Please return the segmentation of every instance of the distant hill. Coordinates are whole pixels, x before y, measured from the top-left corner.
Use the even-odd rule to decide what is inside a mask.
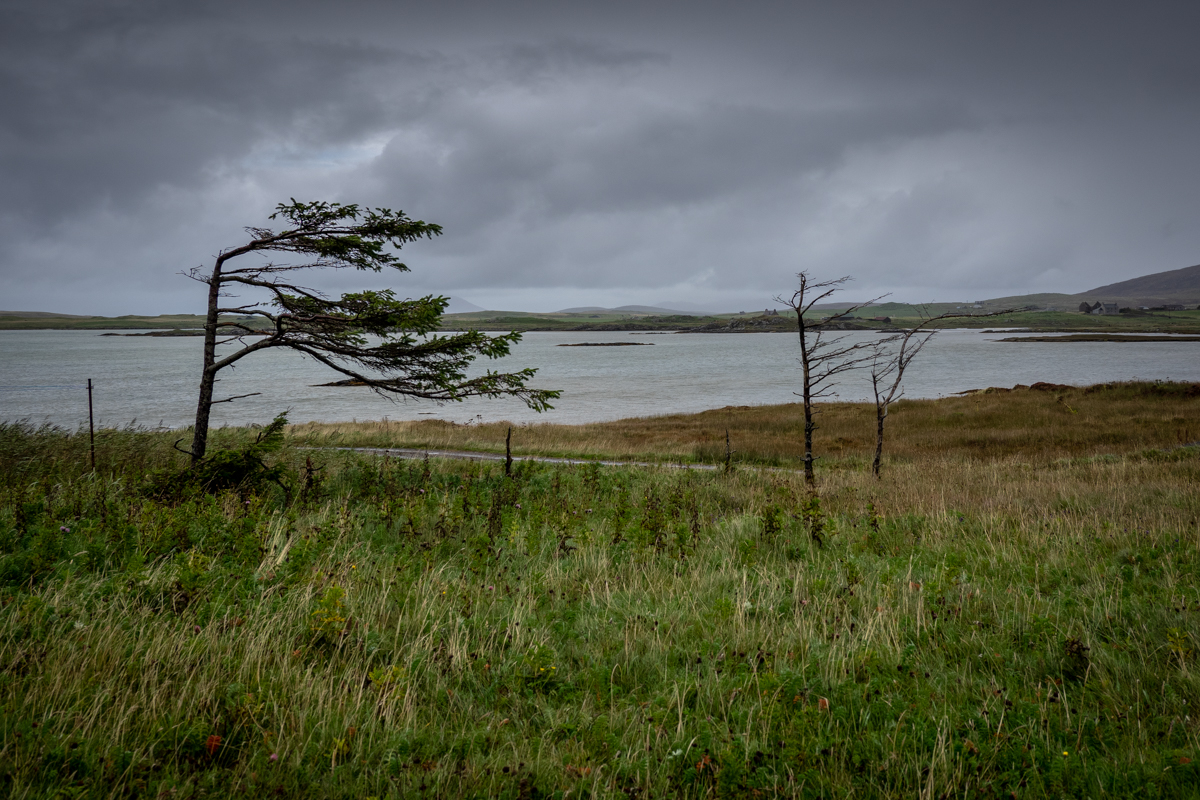
[[[0,317],[15,317],[31,319],[36,318],[53,318],[76,319],[83,319],[88,317],[81,315],[74,315],[49,312],[10,311],[0,310]]]
[[[655,306],[633,305],[628,305],[615,308],[591,307],[579,307],[564,309],[553,313],[564,314],[575,314],[614,313],[653,316],[669,316],[673,315],[694,316],[709,316],[705,313],[691,310],[675,309]]]
[[[485,311],[485,309],[466,300],[460,297],[450,296],[449,301],[445,313],[468,313]]]
[[[627,305],[613,309],[614,311],[631,314],[640,314],[658,316],[682,315],[687,316],[703,316],[705,315],[694,311],[674,309],[655,306],[633,305]]]
[[[1124,306],[1157,306],[1171,304],[1178,304],[1194,308],[1200,303],[1200,265],[1146,275],[1073,294],[1045,293],[994,298],[981,302],[988,309],[1026,307],[1056,307],[1063,311],[1074,311],[1080,302],[1112,302]]]
[[[1180,269],[1156,273],[1103,286],[1073,295],[1081,300],[1095,298],[1111,301],[1137,303],[1144,305],[1170,303],[1195,304],[1200,303],[1200,265]]]
[[[661,301],[654,304],[657,307],[667,309],[675,313],[686,312],[694,312],[699,315],[710,316],[716,315],[723,312],[714,311],[713,306],[687,302],[683,301]]]

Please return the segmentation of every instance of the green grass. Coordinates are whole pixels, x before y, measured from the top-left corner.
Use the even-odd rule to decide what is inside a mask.
[[[1200,460],[1194,448],[1047,453],[1044,431],[1028,431],[1038,456],[922,452],[888,462],[878,483],[852,458],[823,471],[816,501],[792,473],[739,468],[731,475],[674,470],[520,465],[509,479],[500,465],[392,460],[290,448],[280,456],[293,475],[290,501],[279,488],[211,495],[173,487],[168,476],[184,464],[163,435],[128,430],[102,432],[95,475],[86,470],[87,435],[0,425],[0,790],[8,797],[420,797],[1009,797],[1196,796],[1198,789],[1196,645],[1200,640]],[[233,446],[250,434],[224,429],[216,446]],[[986,412],[1020,395],[988,396]]]

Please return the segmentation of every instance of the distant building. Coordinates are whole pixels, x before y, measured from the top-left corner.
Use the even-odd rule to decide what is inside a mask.
[[[1078,307],[1078,311],[1082,313],[1089,314],[1093,311],[1093,306],[1086,301],[1082,301]]]
[[[1119,304],[1115,303],[1106,303],[1098,302],[1092,307],[1091,314],[1096,315],[1116,315],[1120,313]]]

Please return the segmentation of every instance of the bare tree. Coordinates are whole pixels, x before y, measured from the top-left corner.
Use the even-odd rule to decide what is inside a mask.
[[[876,444],[872,466],[873,475],[879,479],[884,436],[885,422],[891,405],[903,395],[900,389],[905,370],[937,331],[923,330],[924,326],[934,320],[927,320],[900,334],[875,342],[871,362],[871,378],[876,411]]]
[[[858,310],[881,299],[886,295],[861,303],[851,305],[822,319],[814,319],[814,307],[843,288],[852,278],[848,276],[826,281],[813,281],[805,270],[797,274],[799,285],[791,296],[777,295],[775,300],[788,306],[795,312],[797,320],[802,372],[802,391],[796,394],[802,398],[804,411],[805,479],[809,486],[815,485],[814,459],[812,441],[816,427],[814,403],[832,392],[836,377],[848,371],[864,367],[874,359],[873,342],[848,343],[845,336],[826,337],[825,333]]]
[[[195,463],[205,456],[212,405],[251,395],[213,399],[218,372],[256,351],[283,346],[306,355],[381,394],[455,402],[471,396],[515,396],[537,411],[546,409],[559,392],[526,387],[535,369],[468,377],[467,368],[476,357],[501,358],[520,337],[516,332],[492,338],[475,330],[440,336],[436,332],[448,299],[434,296],[400,300],[389,290],[366,290],[333,298],[295,282],[294,273],[322,269],[356,269],[380,272],[385,266],[405,273],[409,269],[386,249],[440,234],[440,226],[410,219],[402,211],[320,202],[293,201],[280,205],[270,219],[281,218],[288,225],[282,231],[248,227],[249,243],[219,252],[211,271],[197,268],[186,274],[208,285],[208,302],[201,381],[190,455]],[[280,263],[260,260],[235,269],[228,262],[243,255],[281,253],[299,260]],[[235,288],[263,292],[267,300],[226,306],[221,301]],[[239,348],[218,358],[217,347],[236,343]],[[266,330],[249,325],[246,318],[257,318]],[[231,334],[230,338],[218,342],[219,334]]]
[[[922,320],[914,326],[903,330],[897,334],[872,343],[871,378],[876,411],[876,444],[872,467],[873,476],[879,478],[880,474],[885,425],[891,405],[903,397],[901,386],[906,369],[938,331],[929,329],[930,325],[939,321],[954,318],[979,317],[992,317],[1011,313],[1024,309],[1007,309],[975,315],[950,312],[928,317],[922,306]]]

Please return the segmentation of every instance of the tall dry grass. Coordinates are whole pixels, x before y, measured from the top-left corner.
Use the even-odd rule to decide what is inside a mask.
[[[885,457],[895,462],[959,456],[970,459],[992,459],[1018,455],[1028,461],[1122,453],[1138,449],[1167,447],[1200,440],[1200,384],[1117,384],[1083,388],[997,390],[935,400],[903,400],[892,408],[886,428]],[[590,457],[717,462],[724,458],[726,430],[740,461],[785,465],[799,464],[803,456],[803,409],[797,404],[774,406],[731,407],[695,414],[639,418],[583,425],[527,424],[514,427],[514,453]],[[314,446],[423,447],[503,452],[509,423],[459,424],[435,420],[296,425],[290,430],[298,442]],[[818,456],[857,464],[872,457],[875,432],[874,407],[867,404],[821,403],[814,445]]]

